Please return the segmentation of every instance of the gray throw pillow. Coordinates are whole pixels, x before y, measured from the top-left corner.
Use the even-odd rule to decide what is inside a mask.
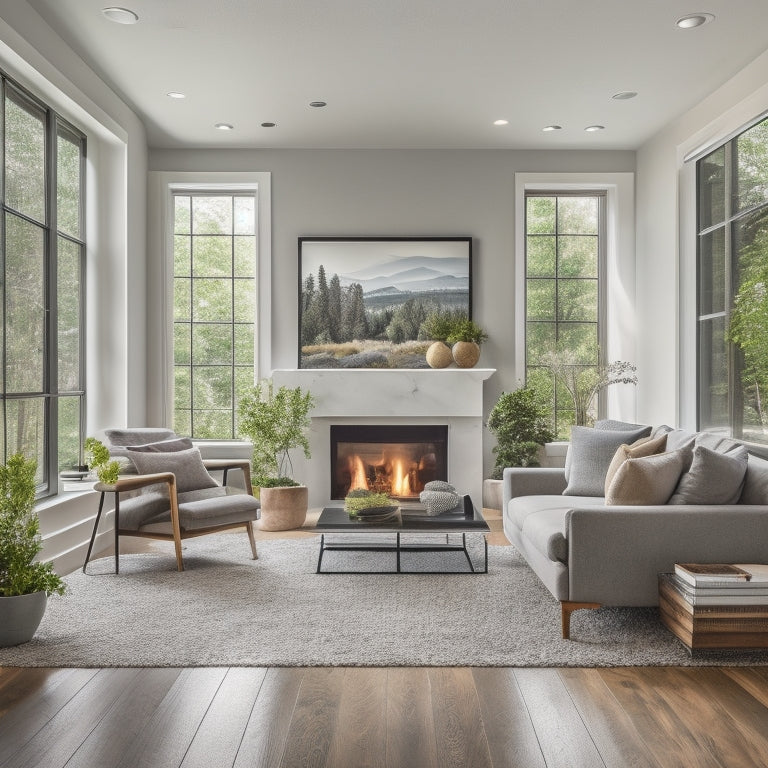
[[[181,437],[161,441],[134,446],[125,447],[127,451],[133,451],[157,453],[173,452],[183,450],[187,450],[194,447],[191,439],[185,437]]]
[[[641,425],[610,419],[603,419],[595,422],[593,429],[603,431],[623,432],[636,434],[638,436],[627,441],[627,443],[633,443],[637,439],[649,436],[651,432],[651,426]],[[572,457],[572,440],[566,453],[565,466],[565,476],[566,482],[570,482],[570,469]],[[586,427],[572,427],[572,429],[586,429]]]
[[[128,450],[128,454],[140,474],[149,474],[163,472],[172,472],[176,477],[177,493],[208,488],[217,487],[218,484],[205,468],[198,448],[191,449],[171,452],[148,452]]]
[[[607,471],[616,452],[621,445],[633,443],[637,440],[650,434],[650,426],[631,431],[617,431],[578,426],[573,426],[571,432],[569,472],[567,478],[568,484],[562,495],[593,496],[603,496],[605,492],[605,482]]]
[[[694,449],[692,462],[689,470],[682,475],[673,495],[669,500],[668,504],[737,504],[741,495],[747,468],[748,454],[746,447],[742,446],[727,453],[720,453],[698,444]]]

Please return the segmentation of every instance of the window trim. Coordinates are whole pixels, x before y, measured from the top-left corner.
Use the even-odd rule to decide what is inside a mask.
[[[631,172],[589,173],[515,173],[515,283],[514,287],[515,309],[514,358],[515,362],[514,379],[522,383],[525,373],[525,191],[604,191],[606,195],[605,224],[606,228],[605,251],[605,360],[624,360],[638,364],[638,376],[642,382],[643,373],[637,359],[635,300],[636,273],[635,264],[635,174]],[[636,387],[609,387],[606,392],[606,412],[609,417],[632,422],[636,421]]]
[[[255,319],[254,378],[258,379],[271,369],[271,172],[223,172],[219,173],[154,171],[149,173],[150,181],[149,197],[150,211],[155,210],[157,215],[149,218],[149,243],[155,243],[161,294],[159,311],[153,317],[160,325],[157,330],[158,347],[149,349],[149,357],[158,361],[158,388],[162,394],[157,403],[148,397],[148,412],[151,420],[153,408],[157,414],[153,422],[170,426],[173,420],[173,242],[172,230],[174,194],[180,192],[229,192],[248,191],[256,194],[257,238],[256,268],[255,272],[257,300]],[[150,264],[154,257],[150,246]],[[149,382],[150,391],[154,383]]]

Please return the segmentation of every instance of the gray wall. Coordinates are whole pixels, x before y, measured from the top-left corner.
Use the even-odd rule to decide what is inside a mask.
[[[294,368],[297,363],[297,240],[298,236],[435,236],[466,235],[473,236],[473,316],[489,333],[479,365],[498,370],[485,386],[486,413],[503,390],[514,389],[521,375],[514,365],[514,173],[519,172],[634,172],[635,152],[468,150],[152,150],[149,159],[150,171],[267,171],[272,173],[272,368]],[[485,440],[486,467],[491,466],[492,437]]]

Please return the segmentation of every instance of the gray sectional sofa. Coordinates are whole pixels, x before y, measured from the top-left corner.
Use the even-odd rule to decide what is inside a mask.
[[[658,503],[659,485],[665,503],[641,504],[635,496],[630,503],[606,503],[604,483],[608,464],[620,445],[631,444],[637,437],[637,426],[605,421],[594,430],[578,434],[583,438],[579,447],[574,431],[566,465],[570,476],[561,468],[506,468],[503,475],[503,525],[506,536],[519,551],[562,607],[562,637],[570,638],[570,615],[574,609],[607,606],[652,606],[658,604],[658,573],[671,571],[676,562],[768,562],[768,461],[749,454],[738,443],[711,433],[689,433],[662,427],[654,432],[653,439],[666,433],[666,445],[661,455],[646,460],[632,459],[625,469],[646,468]],[[741,475],[741,481],[734,486],[734,477],[723,480],[719,474],[721,464]],[[669,477],[675,472],[661,466],[677,462],[682,464],[671,487]],[[591,489],[585,480],[584,468],[593,475]],[[622,498],[615,490],[616,479],[610,489],[612,496]],[[615,433],[609,436],[597,435],[598,431]],[[602,475],[602,493],[596,493]],[[597,437],[602,445],[589,444]]]

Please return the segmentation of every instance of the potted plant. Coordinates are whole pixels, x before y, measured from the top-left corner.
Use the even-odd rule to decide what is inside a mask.
[[[501,480],[504,467],[532,467],[539,466],[539,449],[547,442],[551,441],[554,437],[551,427],[551,410],[531,387],[524,386],[508,393],[502,393],[490,413],[487,424],[488,428],[497,439],[497,445],[492,449],[496,457],[496,462],[491,478]]]
[[[261,502],[260,529],[269,531],[286,530],[299,527],[305,522],[308,503],[308,489],[293,479],[293,469],[290,450],[301,448],[306,458],[311,457],[307,432],[310,426],[310,411],[314,404],[313,396],[299,387],[291,388],[284,386],[275,389],[271,380],[262,380],[241,397],[238,408],[240,434],[253,443],[253,484]]]
[[[6,464],[0,466],[0,646],[6,647],[29,641],[34,635],[45,611],[48,595],[65,593],[65,584],[53,570],[52,564],[33,560],[42,549],[38,517],[34,509],[36,460],[27,460],[21,453],[9,457]]]
[[[464,313],[453,310],[439,310],[430,313],[423,322],[418,337],[428,340],[433,340],[426,352],[426,359],[429,366],[433,368],[445,368],[454,362],[451,349],[446,343],[449,336],[452,332],[456,323],[465,317]]]
[[[488,334],[475,322],[467,318],[464,318],[455,322],[446,340],[452,347],[452,356],[457,365],[462,368],[471,368],[478,362],[480,355],[480,345],[488,338]]]
[[[88,437],[84,443],[86,463],[88,467],[91,471],[95,471],[100,482],[107,485],[112,485],[117,482],[120,466],[119,461],[110,459],[109,451],[103,443],[94,437]]]

